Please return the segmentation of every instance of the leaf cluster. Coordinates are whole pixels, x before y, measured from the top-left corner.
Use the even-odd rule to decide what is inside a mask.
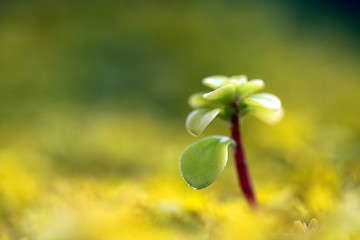
[[[246,75],[239,75],[230,77],[222,76],[213,76],[203,79],[203,84],[213,90],[209,92],[201,92],[191,95],[189,99],[189,105],[194,109],[188,116],[186,120],[186,127],[190,134],[196,136],[200,135],[209,124],[213,120],[218,117],[226,121],[230,120],[232,115],[239,114],[241,118],[249,114],[258,118],[269,124],[275,124],[283,117],[283,109],[280,99],[276,96],[270,93],[263,93],[253,94],[264,87],[264,82],[259,79],[255,79],[248,81]]]
[[[213,76],[203,79],[202,83],[213,90],[209,92],[201,92],[193,94],[189,99],[189,105],[194,109],[188,116],[186,120],[186,127],[189,133],[194,136],[199,136],[216,117],[229,122],[235,114],[239,120],[248,114],[256,117],[270,124],[275,124],[283,117],[283,109],[280,99],[275,95],[268,93],[254,93],[264,87],[264,82],[259,79],[255,79],[248,81],[246,75],[240,75],[231,77],[221,76]],[[228,137],[224,136],[210,136],[192,144],[185,149],[180,158],[180,169],[182,176],[189,185],[197,190],[208,186],[214,182],[219,176],[223,170],[227,162],[229,145],[234,145],[234,141]]]

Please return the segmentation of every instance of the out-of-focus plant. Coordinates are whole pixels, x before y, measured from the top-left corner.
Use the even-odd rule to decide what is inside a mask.
[[[240,75],[231,77],[221,76],[213,76],[203,79],[203,84],[213,89],[211,92],[202,92],[193,94],[189,99],[189,104],[194,109],[188,116],[186,120],[186,128],[190,134],[196,136],[200,135],[209,124],[217,117],[229,123],[231,130],[231,138],[224,136],[210,136],[193,143],[184,150],[180,158],[180,168],[181,174],[185,181],[192,187],[196,189],[201,189],[206,187],[213,183],[219,176],[223,170],[227,162],[229,145],[234,148],[234,157],[237,169],[237,173],[242,191],[251,207],[256,207],[257,203],[246,162],[240,131],[240,123],[244,116],[250,114],[270,124],[275,124],[283,117],[283,110],[281,102],[277,96],[269,93],[252,94],[264,87],[264,83],[261,79],[256,79],[248,81],[246,76]]]
[[[302,222],[299,220],[295,221],[293,225],[293,232],[292,237],[295,237],[295,239],[300,239],[298,240],[304,239],[304,240],[308,239],[312,239],[312,237],[318,230],[318,223],[317,219],[312,219],[308,226],[306,223]]]

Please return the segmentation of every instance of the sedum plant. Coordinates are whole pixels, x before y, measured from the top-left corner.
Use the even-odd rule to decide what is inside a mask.
[[[264,87],[264,83],[261,79],[256,79],[248,81],[246,76],[241,75],[232,77],[220,76],[213,76],[203,79],[202,83],[213,90],[209,92],[202,92],[193,94],[189,99],[189,105],[194,109],[188,116],[186,120],[186,127],[189,133],[194,136],[200,135],[204,130],[215,118],[219,118],[230,124],[231,132],[231,137],[223,136],[210,136],[202,139],[192,144],[185,149],[181,155],[180,160],[180,172],[185,181],[192,187],[196,189],[201,189],[206,187],[213,183],[219,176],[223,170],[227,162],[228,156],[228,148],[232,146],[238,175],[240,186],[245,197],[249,204],[253,207],[257,206],[255,195],[251,182],[246,162],[240,131],[240,124],[244,116],[248,115],[252,115],[260,119],[269,124],[274,124],[281,120],[283,114],[283,110],[281,102],[275,95],[268,93],[254,93]]]

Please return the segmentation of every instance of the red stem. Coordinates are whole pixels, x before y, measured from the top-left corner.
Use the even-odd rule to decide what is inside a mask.
[[[240,185],[243,193],[247,201],[252,208],[257,208],[257,203],[254,192],[251,182],[249,173],[246,162],[245,155],[242,144],[242,139],[241,141],[239,114],[235,113],[232,117],[231,121],[232,125],[231,126],[232,137],[236,144],[234,150],[234,158],[236,163],[237,173]]]

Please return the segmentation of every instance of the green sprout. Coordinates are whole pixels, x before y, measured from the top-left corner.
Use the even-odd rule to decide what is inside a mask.
[[[250,114],[264,121],[269,124],[274,124],[281,120],[284,113],[280,99],[273,94],[267,93],[253,94],[264,87],[264,83],[261,79],[256,79],[248,81],[246,76],[240,75],[231,77],[221,76],[213,76],[205,78],[202,82],[205,86],[209,87],[214,91],[196,93],[189,97],[189,105],[194,109],[188,116],[186,120],[186,127],[189,133],[194,136],[200,135],[211,122],[217,117],[229,123],[231,130],[231,138],[224,136],[210,136],[193,143],[184,150],[180,158],[180,171],[182,176],[188,185],[196,189],[201,189],[206,187],[213,183],[220,175],[226,165],[228,157],[228,146],[232,147],[236,164],[237,172],[241,189],[247,201],[252,207],[256,207],[257,203],[254,191],[251,182],[245,158],[240,131],[240,124],[243,117]]]

